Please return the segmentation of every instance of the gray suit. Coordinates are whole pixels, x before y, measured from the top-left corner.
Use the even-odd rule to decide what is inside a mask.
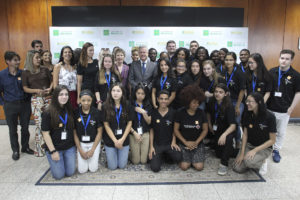
[[[142,65],[140,60],[132,62],[129,72],[129,81],[131,85],[132,88],[135,88],[136,85],[141,82],[147,84],[148,88],[151,89],[152,85],[152,81],[157,74],[157,67],[155,62],[152,62],[148,59],[147,58],[146,65],[146,70],[143,76],[142,71]]]

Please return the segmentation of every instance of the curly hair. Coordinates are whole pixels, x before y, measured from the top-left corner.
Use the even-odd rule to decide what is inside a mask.
[[[185,108],[189,108],[190,104],[193,100],[197,100],[199,103],[200,105],[205,99],[205,97],[203,91],[198,85],[192,84],[187,86],[183,89],[181,91],[179,96],[182,103]]]

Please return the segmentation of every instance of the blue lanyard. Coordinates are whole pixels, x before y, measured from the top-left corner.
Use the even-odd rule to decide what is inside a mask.
[[[215,104],[215,122],[216,122],[219,114],[219,110],[218,107],[219,107],[216,101]]]
[[[122,105],[120,105],[120,107],[119,114],[116,107],[115,106],[116,118],[118,124],[118,128],[119,128],[119,124],[122,111]]]
[[[65,121],[61,116],[60,114],[59,117],[60,119],[64,125],[65,130],[66,128],[68,116],[67,112],[65,115]]]
[[[256,83],[257,79],[255,75],[254,74],[253,72],[252,79],[252,91],[255,92]]]
[[[212,87],[214,83],[214,80],[213,80],[210,85],[208,89],[209,93],[210,92]]]
[[[244,73],[245,71],[245,70],[241,62],[241,68]]]
[[[236,67],[234,67],[234,69],[228,81],[227,80],[227,71],[226,74],[226,78],[227,88],[229,85],[230,81],[231,81],[235,71],[236,71]]]
[[[163,87],[167,79],[167,75],[164,79],[163,81],[163,76],[162,74],[160,83],[161,89],[162,91],[163,89]]]
[[[111,72],[109,72],[109,77],[107,80],[107,75],[105,72],[105,77],[108,87],[109,90],[110,88],[111,74]]]
[[[84,123],[84,120],[82,115],[80,113],[81,121],[82,123],[85,131],[85,135],[86,133],[87,127],[89,123],[91,117],[90,113],[87,119],[86,123]]]
[[[220,69],[221,73],[223,70],[222,65],[221,63]]]
[[[138,111],[137,114],[138,119],[139,123],[139,127],[141,124],[141,115]],[[140,107],[139,106],[135,101],[136,107]],[[143,108],[143,105],[141,103],[141,108]]]
[[[280,85],[282,76],[288,72],[290,68],[286,71],[282,73],[280,69],[280,67],[278,67],[278,92],[280,89]]]

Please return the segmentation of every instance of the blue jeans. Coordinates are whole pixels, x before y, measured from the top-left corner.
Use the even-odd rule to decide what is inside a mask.
[[[63,178],[66,176],[71,176],[75,173],[76,167],[76,150],[75,146],[72,147],[66,150],[61,151],[57,151],[59,152],[60,159],[61,160],[57,161],[52,160],[51,155],[47,150],[46,152],[47,158],[50,165],[51,172],[53,177],[54,178],[58,180]]]
[[[105,149],[108,166],[109,169],[114,170],[118,167],[121,168],[121,169],[126,167],[128,161],[129,145],[125,146],[121,149],[118,149],[114,147],[109,147],[105,145],[104,144]]]
[[[244,110],[244,104],[241,102],[239,107],[240,111],[240,115],[236,116],[237,127],[235,137],[234,137],[236,142],[237,142],[241,141],[241,131],[240,129],[241,117]],[[234,107],[235,108],[237,101],[238,100],[232,100],[232,103]]]

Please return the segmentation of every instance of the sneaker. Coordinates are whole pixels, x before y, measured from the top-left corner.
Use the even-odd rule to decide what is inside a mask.
[[[220,164],[219,167],[218,171],[218,175],[222,175],[220,176],[226,175],[228,171],[228,167],[224,165]]]
[[[261,175],[265,175],[267,172],[267,160],[265,160],[261,167],[260,166],[259,173]]]
[[[279,163],[281,159],[281,157],[278,150],[273,150],[273,155],[272,153],[273,160],[274,162]]]

